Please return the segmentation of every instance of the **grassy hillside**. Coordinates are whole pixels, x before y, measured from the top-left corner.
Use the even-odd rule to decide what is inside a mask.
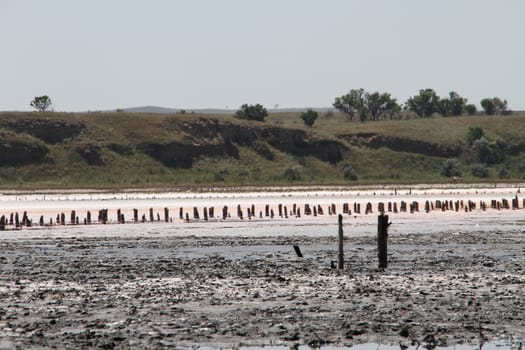
[[[444,161],[457,158],[457,170],[461,171],[464,181],[521,181],[525,174],[525,113],[515,113],[510,116],[473,116],[359,123],[336,113],[321,114],[313,128],[305,126],[297,113],[271,114],[264,123],[239,120],[229,115],[204,115],[113,113],[64,114],[59,113],[0,113],[0,187],[7,189],[48,188],[106,188],[318,184],[410,183],[417,182],[451,182],[450,178],[441,175]],[[466,144],[469,127],[481,127],[487,140],[473,145]],[[344,178],[345,170],[350,165],[357,180]]]

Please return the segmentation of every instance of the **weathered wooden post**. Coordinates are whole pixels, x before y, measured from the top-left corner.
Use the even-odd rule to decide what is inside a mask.
[[[200,218],[199,214],[198,209],[197,207],[193,207],[193,218],[199,220],[197,219],[201,219]]]
[[[166,206],[164,209],[164,216],[165,222],[169,222],[169,210]]]
[[[224,206],[222,212],[222,216],[223,220],[227,220],[226,219],[228,216],[228,207],[226,206]]]
[[[207,207],[204,207],[203,210],[203,215],[204,221],[208,221],[208,212]]]
[[[388,221],[388,215],[384,215],[382,212],[378,217],[378,236],[377,240],[378,242],[378,248],[379,268],[387,268],[388,263],[387,260],[387,246],[388,228],[390,224]]]
[[[133,219],[136,224],[138,221],[138,209],[134,208],[136,209],[133,209]]]
[[[214,207],[210,207],[208,210],[209,219],[210,218],[214,218]]]
[[[87,211],[87,219],[86,217],[87,224],[91,224],[91,212],[89,211]]]
[[[237,215],[242,221],[243,219],[243,214],[242,209],[240,203],[237,207]]]
[[[117,223],[119,223],[120,225],[121,221],[121,209],[119,209],[121,208],[117,209]]]
[[[338,243],[339,241],[338,250],[338,269],[343,269],[344,267],[344,262],[343,241],[343,216],[339,213],[338,220]]]
[[[179,212],[179,217],[182,221],[184,213],[183,212],[183,207],[180,207]]]
[[[150,208],[149,211],[149,216],[150,222],[153,222],[154,221],[153,208]]]
[[[270,215],[270,209],[268,204],[266,204],[265,207],[265,217],[271,216]]]
[[[0,219],[0,231],[4,231],[6,227],[6,218],[3,214],[2,217]]]

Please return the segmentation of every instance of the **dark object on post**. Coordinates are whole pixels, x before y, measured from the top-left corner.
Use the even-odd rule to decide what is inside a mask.
[[[303,256],[303,255],[298,245],[294,245],[293,247],[297,256],[298,257],[302,258]]]
[[[340,213],[338,216],[338,238],[339,242],[338,253],[338,269],[342,269],[344,268],[344,264],[343,243],[343,225],[342,220],[343,222],[343,217]]]
[[[379,268],[387,268],[388,263],[387,260],[387,246],[388,228],[391,223],[388,223],[388,216],[381,213],[378,217],[378,248]]]

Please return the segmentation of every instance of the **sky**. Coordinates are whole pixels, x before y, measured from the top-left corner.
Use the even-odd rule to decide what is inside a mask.
[[[0,0],[0,110],[31,110],[30,103],[34,96],[49,95],[56,111],[90,111],[152,105],[175,108],[238,108],[243,104],[261,103],[268,108],[285,108],[330,107],[336,97],[356,88],[390,93],[402,103],[422,89],[431,88],[444,98],[452,89],[478,106],[482,98],[496,96],[507,100],[512,110],[525,110],[525,0],[197,0]]]

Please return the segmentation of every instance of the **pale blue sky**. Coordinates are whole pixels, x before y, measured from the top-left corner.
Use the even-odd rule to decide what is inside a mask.
[[[397,0],[82,0],[0,0],[0,110],[30,110],[29,102],[35,95],[47,94],[52,98],[56,111],[99,110],[148,105],[181,108],[237,108],[244,103],[261,103],[267,107],[329,107],[335,98],[354,88],[391,93],[401,103],[422,88],[433,88],[443,96],[454,90],[478,105],[481,98],[497,96],[508,99],[511,109],[525,110],[525,1],[521,0]]]

